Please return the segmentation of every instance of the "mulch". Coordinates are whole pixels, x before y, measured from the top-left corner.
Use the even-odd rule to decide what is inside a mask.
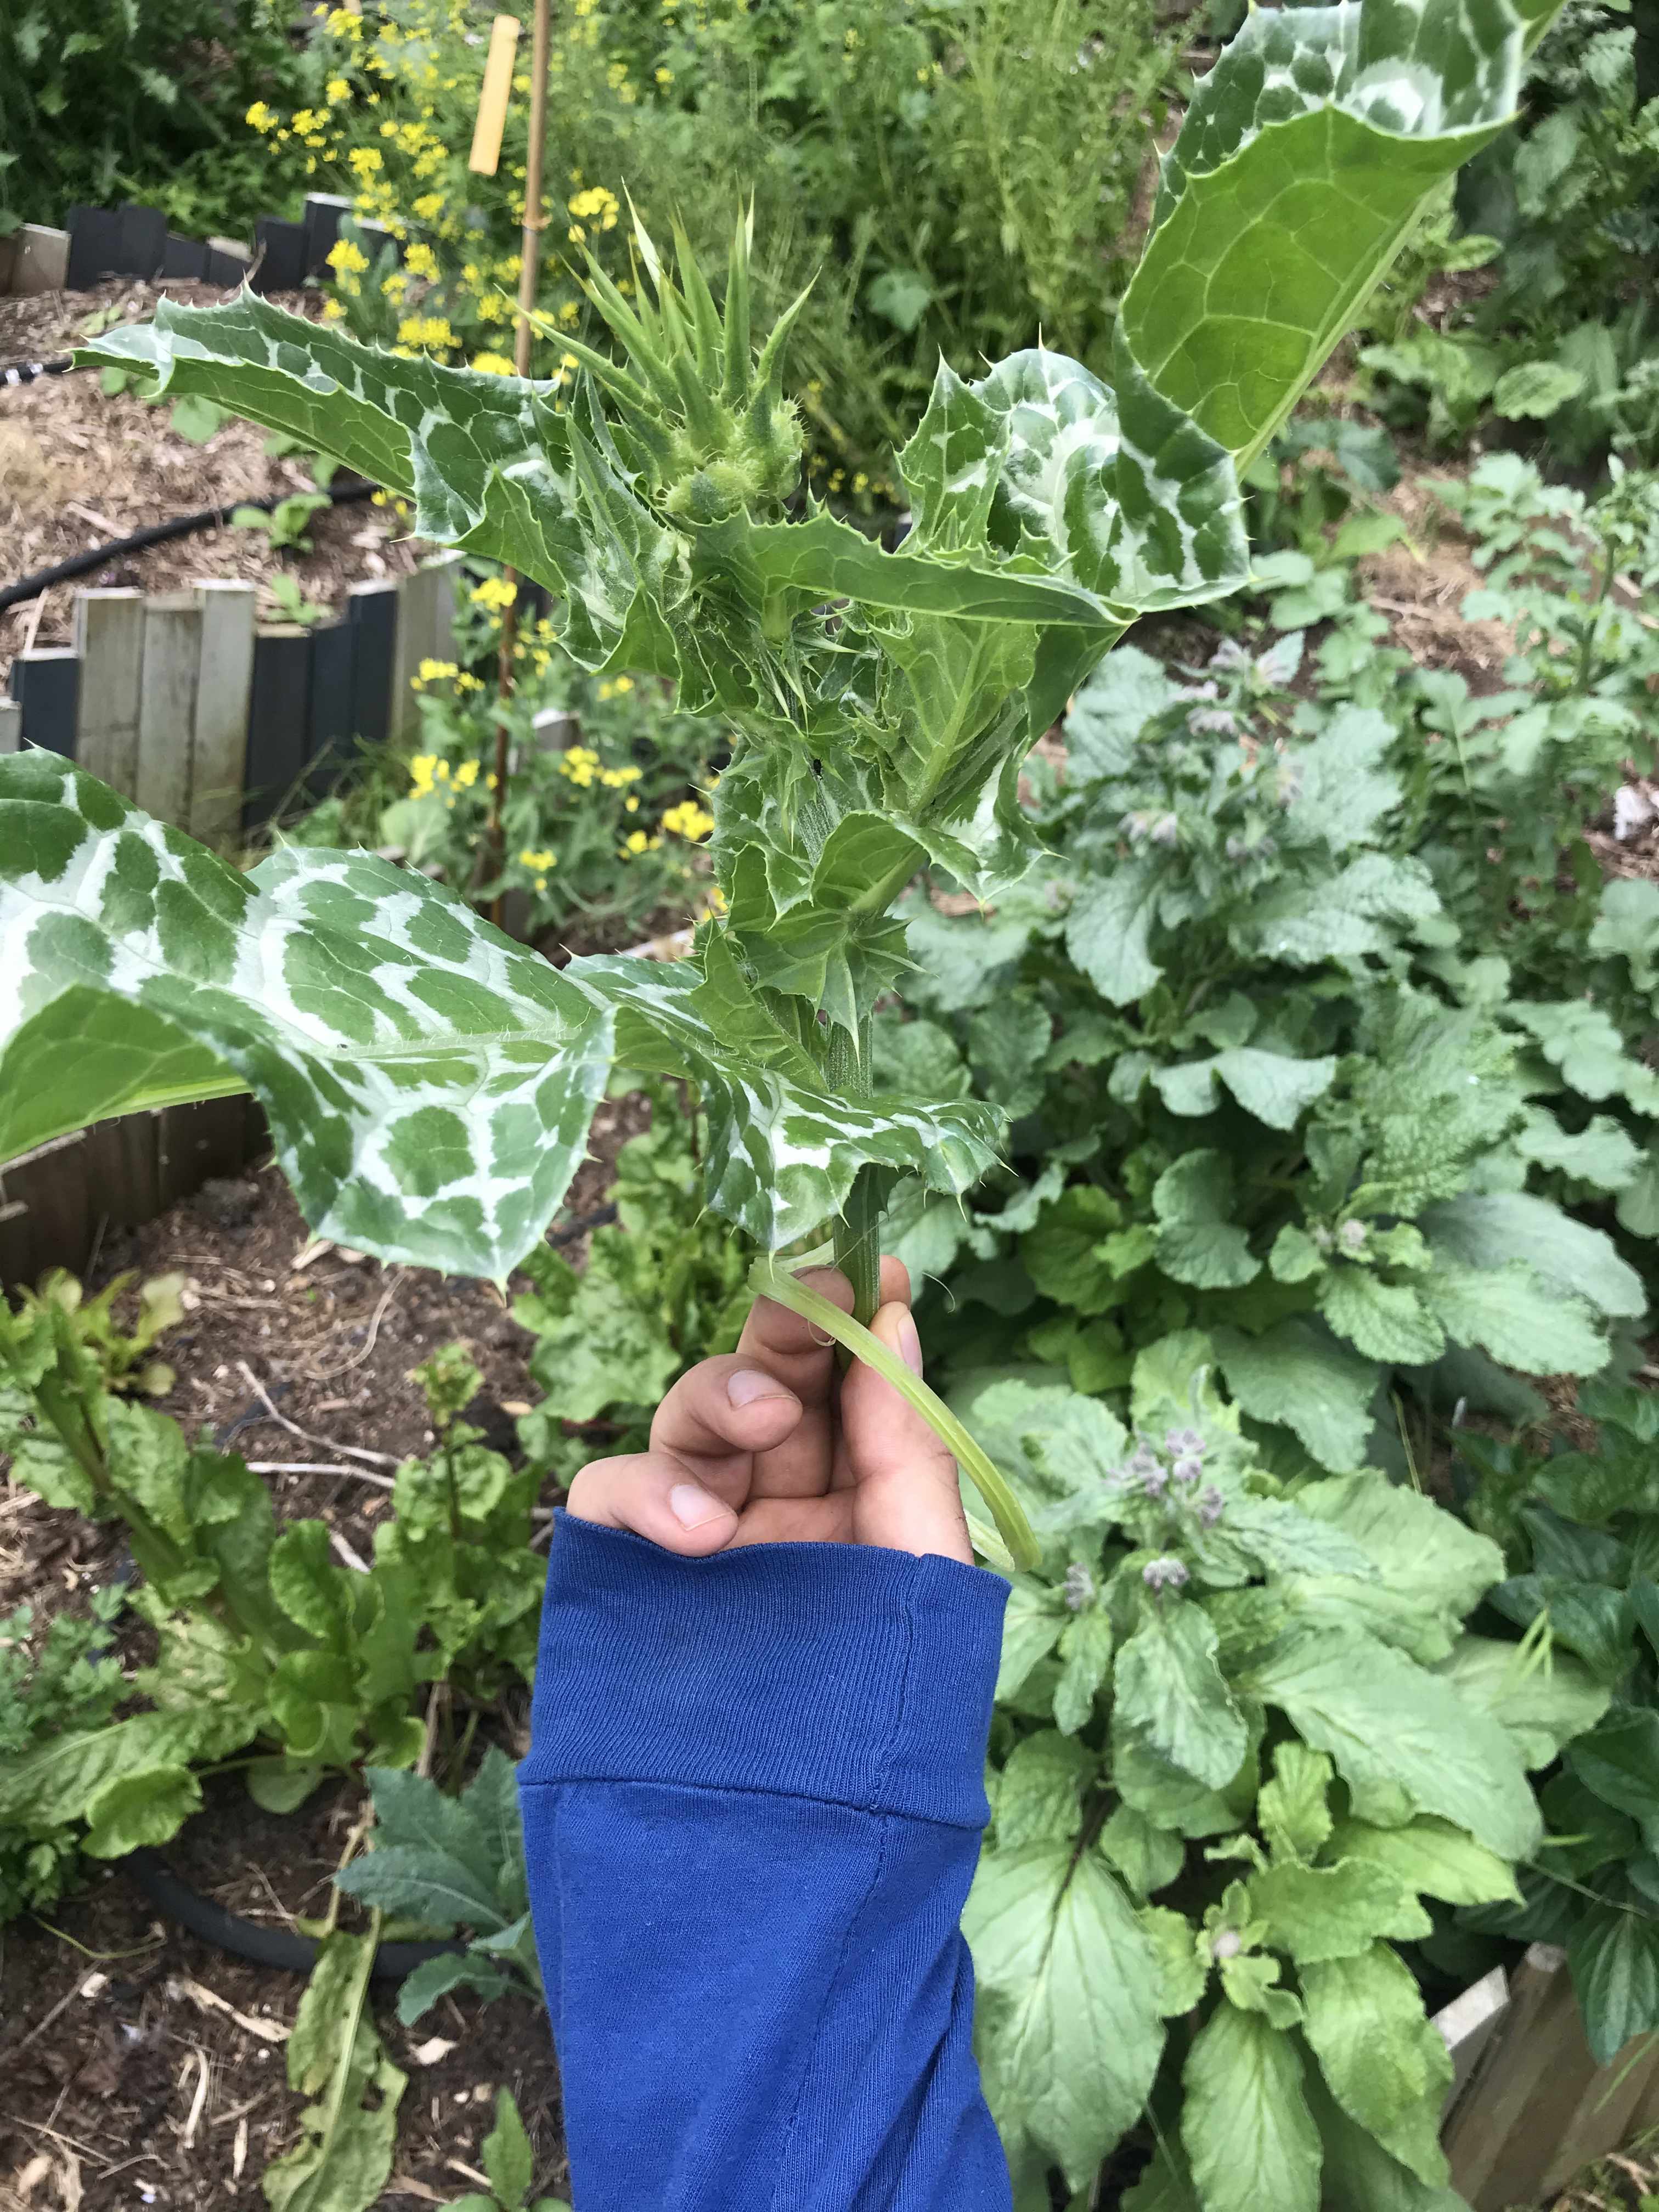
[[[302,456],[270,456],[264,431],[230,417],[205,443],[193,443],[173,430],[167,405],[150,405],[132,393],[105,395],[97,373],[76,370],[3,391],[0,411],[0,586],[175,516],[229,502],[272,498],[313,488]],[[289,574],[313,604],[337,611],[350,582],[410,574],[428,551],[390,508],[362,501],[317,513],[307,527],[313,550],[273,552],[264,532],[222,527],[111,559],[108,564],[0,615],[0,682],[18,651],[71,642],[75,592],[79,588],[138,587],[151,594],[180,588],[202,577],[249,581],[259,586],[261,618],[285,619],[269,590],[274,575]],[[203,306],[223,295],[201,283],[111,279],[88,291],[0,300],[0,365],[61,356],[86,338],[88,320],[113,308],[124,322],[148,319],[161,296]],[[280,295],[276,304],[314,313],[319,295]]]

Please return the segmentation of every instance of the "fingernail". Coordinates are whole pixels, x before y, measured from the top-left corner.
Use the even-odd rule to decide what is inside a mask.
[[[787,1396],[790,1395],[778,1381],[768,1373],[757,1370],[738,1370],[730,1376],[726,1386],[729,1402],[734,1407],[741,1408],[764,1398]]]
[[[923,1373],[923,1357],[917,1328],[912,1315],[907,1310],[902,1314],[898,1330],[898,1350],[906,1363],[917,1376]]]
[[[702,1487],[694,1484],[684,1483],[671,1487],[668,1502],[676,1518],[685,1529],[691,1530],[727,1514],[729,1509]]]

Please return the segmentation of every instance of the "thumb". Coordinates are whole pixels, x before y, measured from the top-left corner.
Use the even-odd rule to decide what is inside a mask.
[[[854,1540],[873,1546],[951,1557],[971,1565],[973,1559],[953,1456],[927,1423],[885,1379],[856,1357],[841,1381],[840,1418],[842,1447],[856,1493],[854,1504]],[[871,1322],[872,1334],[918,1375],[923,1367],[919,1337],[908,1304],[892,1300],[880,1308]]]

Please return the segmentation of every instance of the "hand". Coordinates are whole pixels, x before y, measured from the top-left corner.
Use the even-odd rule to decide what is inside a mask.
[[[973,1562],[953,1458],[927,1424],[873,1370],[855,1359],[844,1373],[809,1322],[763,1297],[750,1313],[737,1353],[704,1360],[676,1382],[655,1413],[647,1452],[593,1462],[576,1474],[566,1504],[574,1516],[631,1531],[674,1553],[700,1558],[737,1545],[795,1541],[851,1542]],[[906,1269],[890,1256],[882,1261],[882,1303],[872,1322],[872,1333],[919,1374],[922,1366]],[[852,1287],[836,1269],[812,1269],[801,1278],[849,1313]]]

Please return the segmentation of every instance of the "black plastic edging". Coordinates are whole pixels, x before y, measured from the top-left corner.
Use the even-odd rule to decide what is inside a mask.
[[[132,1851],[121,1861],[156,1909],[193,1935],[229,1954],[257,1964],[308,1975],[315,1965],[320,1946],[317,1940],[249,1920],[200,1895],[179,1879],[156,1851],[147,1847]],[[383,1943],[376,1950],[371,1973],[379,1979],[400,1979],[433,1958],[465,1952],[468,1945],[457,1939]]]
[[[0,588],[0,612],[34,598],[56,585],[95,571],[125,553],[140,550],[200,530],[225,526],[236,509],[246,507],[270,514],[293,493],[283,493],[260,500],[241,499],[150,526],[125,538],[107,543]],[[369,496],[378,487],[368,479],[353,479],[325,494],[331,504],[350,503]]]

